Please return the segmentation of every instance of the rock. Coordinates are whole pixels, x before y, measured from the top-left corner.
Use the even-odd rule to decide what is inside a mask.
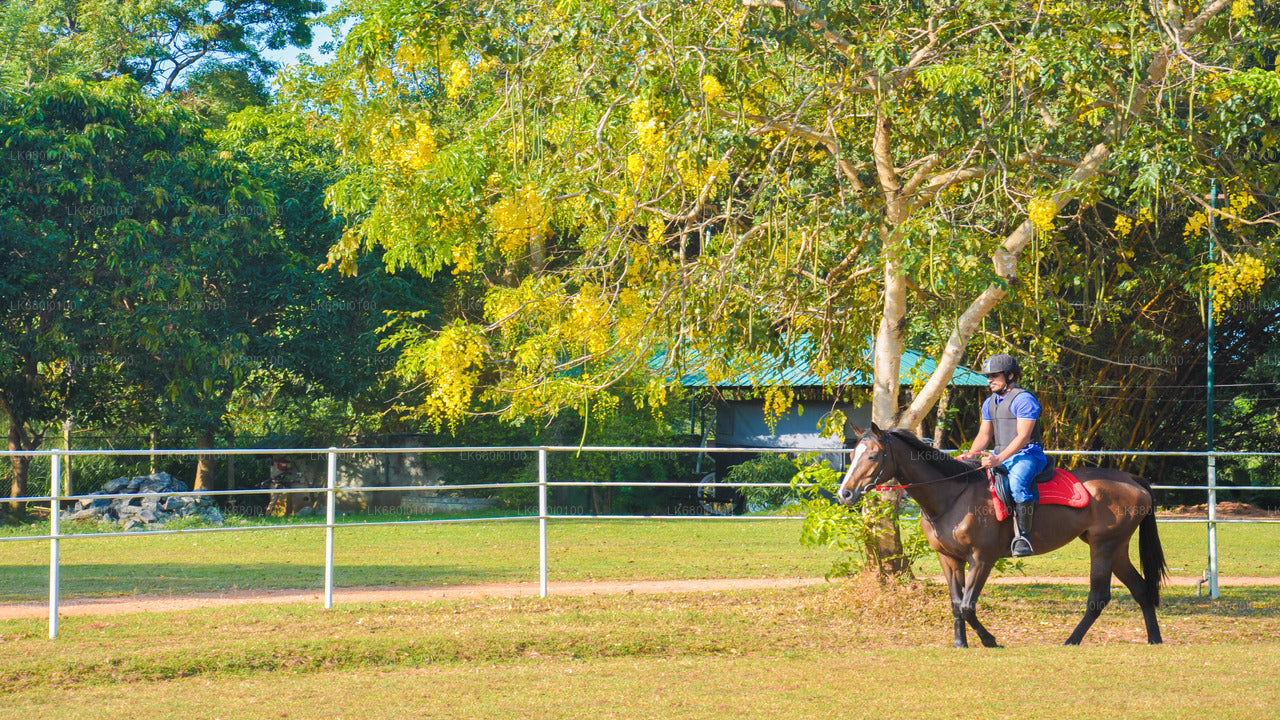
[[[68,521],[86,521],[93,520],[119,522],[124,529],[143,528],[177,517],[195,517],[214,525],[224,524],[224,518],[211,499],[202,496],[184,495],[157,497],[153,495],[180,492],[190,492],[190,486],[164,472],[130,478],[118,478],[106,483],[98,495],[138,495],[133,497],[81,499],[74,510],[64,511],[62,517]]]

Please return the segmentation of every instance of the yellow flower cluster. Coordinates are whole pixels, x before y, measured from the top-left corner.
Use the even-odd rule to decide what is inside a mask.
[[[666,406],[669,387],[659,377],[650,380],[642,396],[636,397],[637,409],[646,399],[650,407],[651,414],[655,420],[661,422],[664,415],[663,410]]]
[[[1057,212],[1057,207],[1054,201],[1048,198],[1040,197],[1031,200],[1028,206],[1029,219],[1037,231],[1044,233],[1050,233],[1054,228]]]
[[[546,140],[556,145],[562,145],[569,139],[572,134],[574,128],[571,122],[564,118],[557,118],[548,125],[544,134]]]
[[[1191,240],[1199,236],[1203,230],[1207,227],[1209,220],[1209,216],[1208,211],[1202,210],[1194,213],[1188,218],[1184,226],[1184,238]]]
[[[647,241],[652,246],[662,246],[665,242],[665,223],[661,220],[657,218],[653,218],[649,222],[647,229]]]
[[[451,253],[452,264],[453,266],[451,273],[455,275],[471,272],[475,267],[475,259],[474,246],[467,243],[463,243],[454,246]]]
[[[647,98],[641,97],[632,102],[629,109],[629,118],[634,124],[636,137],[641,150],[648,155],[659,157],[663,156],[666,143],[666,123],[662,109],[658,104]]]
[[[535,186],[529,184],[519,191],[500,200],[491,210],[491,217],[495,230],[499,250],[506,259],[513,259],[528,251],[530,243],[551,236],[551,207],[542,197]]]
[[[781,417],[788,412],[794,401],[795,395],[794,390],[789,387],[770,386],[764,389],[764,407],[763,412],[765,421],[771,433],[775,432],[777,424]]]
[[[722,100],[725,94],[723,87],[717,78],[712,75],[704,75],[701,80],[701,85],[704,96],[708,104],[715,104]]]
[[[1251,193],[1244,191],[1229,194],[1226,211],[1231,215],[1237,218],[1243,217],[1245,213],[1252,205],[1256,204],[1256,200]],[[1238,230],[1241,224],[1239,221],[1229,218],[1227,222],[1228,229],[1232,231]]]
[[[676,169],[684,185],[693,193],[700,194],[704,188],[709,186],[709,190],[713,193],[724,184],[727,177],[727,161],[718,159],[714,160],[705,159],[700,162],[686,152],[682,152],[677,155]]]
[[[1154,221],[1154,217],[1152,211],[1148,208],[1140,208],[1135,218],[1131,218],[1123,213],[1117,214],[1114,224],[1113,229],[1117,237],[1123,238],[1128,236],[1134,227],[1140,226]]]
[[[415,379],[423,376],[431,385],[431,389],[418,410],[438,430],[446,423],[453,432],[467,409],[474,393],[478,372],[488,347],[479,331],[472,327],[458,324],[443,329],[433,342],[423,344],[418,351],[407,353],[400,366],[400,372]]]
[[[1133,221],[1126,215],[1122,214],[1118,214],[1115,219],[1113,230],[1116,236],[1122,238],[1127,237],[1133,228]]]
[[[1210,264],[1210,289],[1214,297],[1214,317],[1219,318],[1236,300],[1258,295],[1269,273],[1262,260],[1252,256],[1242,256],[1230,264]]]
[[[595,287],[585,287],[574,299],[569,321],[569,330],[589,353],[596,354],[603,353],[608,347],[609,341],[607,317],[608,306]]]
[[[1253,0],[1233,0],[1231,11],[1231,18],[1234,20],[1245,20],[1253,17],[1254,13],[1254,4]]]
[[[629,184],[634,185],[640,181],[644,173],[645,165],[645,160],[644,156],[638,153],[632,153],[627,156],[626,165],[626,177]]]
[[[437,150],[434,128],[424,122],[417,122],[414,138],[406,143],[403,154],[403,160],[410,167],[416,170],[434,162]]]
[[[624,194],[618,197],[615,219],[617,223],[623,224],[629,221],[635,214],[637,207],[637,202],[635,197],[629,194]]]
[[[1071,0],[1041,0],[1040,5],[1040,11],[1048,15],[1060,15],[1070,12],[1071,8]]]
[[[446,91],[449,99],[457,99],[463,90],[464,90],[471,84],[471,72],[468,63],[462,59],[455,59],[450,63],[448,71],[448,77],[446,83]]]

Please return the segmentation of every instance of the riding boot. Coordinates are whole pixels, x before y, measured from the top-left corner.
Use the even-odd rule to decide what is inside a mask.
[[[1034,550],[1029,541],[1028,536],[1031,531],[1036,502],[1016,502],[1014,510],[1015,522],[1015,536],[1011,544],[1011,554],[1015,557],[1024,557],[1034,555]]]

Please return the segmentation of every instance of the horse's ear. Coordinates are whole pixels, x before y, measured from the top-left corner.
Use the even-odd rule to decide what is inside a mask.
[[[857,446],[860,441],[863,430],[852,425],[846,425],[844,430],[843,439],[843,447],[847,450],[851,450]]]
[[[871,433],[875,436],[881,436],[885,433],[872,421],[870,428]]]

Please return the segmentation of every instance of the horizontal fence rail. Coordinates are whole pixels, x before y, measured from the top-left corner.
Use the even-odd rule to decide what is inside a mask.
[[[539,595],[547,597],[547,525],[551,519],[634,520],[795,520],[798,516],[634,515],[615,514],[551,513],[547,497],[551,488],[592,487],[612,488],[657,487],[704,487],[704,481],[552,481],[548,476],[547,460],[552,453],[611,453],[658,454],[662,453],[830,455],[846,453],[844,447],[812,447],[790,448],[764,447],[497,446],[479,447],[264,448],[115,450],[111,449],[0,451],[0,456],[50,457],[50,495],[3,499],[7,502],[49,504],[50,534],[0,537],[0,542],[49,541],[49,638],[58,637],[61,541],[113,537],[315,529],[325,529],[324,608],[333,607],[334,530],[339,527],[484,523],[538,520],[539,529]],[[308,456],[327,458],[324,487],[268,488],[76,495],[59,493],[64,463],[77,457],[188,456]],[[313,495],[325,494],[325,522],[257,526],[162,529],[128,532],[62,532],[61,507],[65,503],[126,498],[210,497],[302,494]],[[446,454],[451,453],[521,453],[537,458],[538,479],[524,482],[435,485],[338,486],[336,482],[339,455],[418,454]],[[337,498],[339,493],[415,492],[420,493],[513,489],[536,489],[538,500],[537,514],[487,517],[347,522],[337,522]],[[1206,485],[1151,485],[1156,490],[1205,491],[1207,518],[1163,518],[1161,523],[1204,523],[1208,528],[1206,580],[1212,597],[1218,598],[1217,525],[1228,523],[1280,523],[1280,518],[1218,518],[1216,510],[1218,491],[1280,491],[1280,486],[1227,486],[1217,484],[1213,470],[1217,458],[1244,457],[1280,457],[1280,452],[1198,451],[1052,451],[1045,454],[1074,457],[1181,457],[1206,459],[1208,471]],[[715,482],[717,488],[790,487],[789,483],[725,482]]]

